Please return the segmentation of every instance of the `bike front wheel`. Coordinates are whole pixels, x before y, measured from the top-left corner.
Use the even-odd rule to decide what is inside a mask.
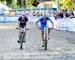
[[[47,50],[47,40],[45,40],[44,47],[45,45],[45,50]]]
[[[23,38],[24,37],[20,36],[20,47],[21,51],[23,47]]]

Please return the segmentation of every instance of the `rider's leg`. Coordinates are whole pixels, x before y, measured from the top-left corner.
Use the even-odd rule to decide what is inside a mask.
[[[20,40],[21,33],[20,30],[18,35],[19,39]]]
[[[50,39],[50,33],[51,29],[49,27],[48,29],[48,39]]]
[[[24,28],[24,40],[25,42],[26,32],[26,25]]]
[[[26,32],[24,32],[24,39],[25,41],[26,33]]]
[[[42,42],[43,43],[42,47],[44,47],[44,32],[45,31],[41,30],[41,34]]]
[[[50,39],[50,33],[52,26],[51,22],[49,21],[47,21],[48,33],[48,39]]]
[[[21,33],[19,30],[18,37],[18,41],[16,42],[20,43],[20,39]]]
[[[50,28],[48,28],[48,34],[50,34]]]
[[[44,28],[40,22],[39,23],[39,27],[41,31],[41,35],[42,43],[43,44],[42,47],[44,47]]]
[[[41,32],[42,41],[44,44],[44,31],[42,29]]]

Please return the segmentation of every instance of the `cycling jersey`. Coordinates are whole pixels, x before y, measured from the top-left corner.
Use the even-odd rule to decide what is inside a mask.
[[[43,17],[39,19],[40,25],[40,29],[42,29],[42,31],[47,24],[47,21],[50,20],[48,17],[45,17],[46,21],[45,19],[45,22]]]
[[[19,25],[20,27],[24,28],[25,25],[26,27],[26,23],[28,20],[27,16],[26,18],[25,16],[23,20],[22,17],[19,17],[18,21],[20,22]]]

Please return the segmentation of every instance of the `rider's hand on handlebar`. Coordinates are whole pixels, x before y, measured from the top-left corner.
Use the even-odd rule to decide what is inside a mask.
[[[16,29],[19,29],[19,27],[16,27]]]

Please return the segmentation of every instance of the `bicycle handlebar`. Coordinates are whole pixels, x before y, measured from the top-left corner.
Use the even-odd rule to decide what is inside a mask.
[[[24,29],[27,30],[31,30],[28,28]],[[19,28],[15,28],[19,30],[21,29]]]

